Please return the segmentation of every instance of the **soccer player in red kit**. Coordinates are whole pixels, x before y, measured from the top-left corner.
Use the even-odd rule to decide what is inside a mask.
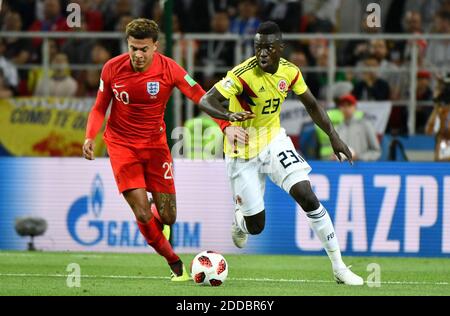
[[[140,231],[150,245],[167,260],[172,272],[172,281],[185,281],[190,279],[184,265],[162,233],[163,225],[172,225],[176,219],[176,199],[172,168],[172,159],[167,143],[164,118],[166,104],[174,87],[179,89],[196,104],[206,92],[175,61],[157,52],[158,26],[154,21],[140,18],[132,21],[126,26],[126,34],[129,52],[113,58],[103,65],[99,89],[95,103],[89,115],[86,132],[86,137],[83,147],[83,156],[89,160],[94,159],[94,140],[103,123],[109,104],[112,99],[111,110],[104,135],[113,171],[118,188],[134,212]],[[216,120],[223,127],[229,125],[229,121],[239,121],[251,118],[251,114],[247,112],[233,113],[229,112],[224,121]],[[156,208],[148,201],[147,192],[151,192]]]

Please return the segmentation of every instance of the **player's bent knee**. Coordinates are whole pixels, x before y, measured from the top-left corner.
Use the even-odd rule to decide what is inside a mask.
[[[254,235],[260,234],[264,229],[265,225],[264,223],[255,222],[251,222],[251,224],[248,224],[247,222],[247,229],[249,233],[249,234]]]
[[[320,205],[320,203],[314,192],[313,192],[309,182],[305,181],[296,184],[290,189],[290,194],[297,202],[302,208],[306,212],[310,212],[316,210]]]
[[[252,216],[246,216],[245,219],[247,230],[251,235],[255,235],[259,234],[264,230],[265,226],[265,212],[263,209],[263,211]]]
[[[150,210],[143,206],[136,203],[137,204],[130,205],[135,216],[137,221],[143,223],[147,223],[153,216],[150,211]]]
[[[135,216],[137,221],[143,223],[147,223],[152,217],[153,216],[149,213],[145,212],[135,212]]]
[[[166,213],[161,216],[161,221],[162,219],[163,224],[167,225],[171,225],[175,224],[176,220],[176,214],[175,214]]]

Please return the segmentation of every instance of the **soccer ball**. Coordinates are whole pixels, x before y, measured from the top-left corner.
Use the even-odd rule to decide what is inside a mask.
[[[195,283],[205,285],[216,286],[220,286],[226,280],[228,273],[228,265],[224,257],[220,254],[213,251],[203,251],[195,256],[191,264],[191,274],[193,279]]]

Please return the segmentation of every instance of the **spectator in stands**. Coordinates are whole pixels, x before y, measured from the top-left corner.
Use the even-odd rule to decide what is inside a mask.
[[[235,34],[244,35],[252,35],[256,33],[257,28],[261,22],[257,15],[258,11],[258,0],[239,0],[238,9],[238,15],[232,20],[230,28],[231,32]],[[253,40],[246,40],[243,47],[244,57],[249,57],[253,55]]]
[[[28,38],[23,38],[7,37],[4,39],[6,47],[4,54],[5,57],[9,60],[15,65],[22,65],[26,64],[30,62],[31,52],[31,40]],[[18,12],[13,11],[9,11],[5,17],[5,22],[3,26],[2,31],[11,32],[18,32],[22,31],[22,21],[21,17]],[[27,93],[26,85],[26,81],[28,73],[27,70],[18,70],[19,80],[17,91],[18,95],[22,95]]]
[[[133,16],[129,15],[125,15],[121,16],[118,22],[115,27],[115,31],[122,33],[124,33],[126,29],[126,25],[134,19]],[[117,45],[113,45],[112,52],[113,55],[117,55],[128,52],[128,48],[127,43],[124,39],[119,39],[117,43]]]
[[[93,9],[92,2],[93,1],[85,0],[70,0],[71,3],[75,3],[79,5],[82,16],[82,17],[85,21],[86,25],[86,31],[98,32],[103,30],[103,17],[100,11]]]
[[[436,93],[435,106],[427,123],[425,131],[429,135],[436,134],[435,157],[435,161],[450,161],[450,77],[448,74],[446,79],[440,80]]]
[[[66,18],[61,14],[61,6],[59,0],[45,0],[43,4],[44,6],[44,17],[42,20],[38,19],[33,22],[29,29],[31,31],[67,31],[69,28],[66,22]],[[42,43],[42,38],[34,38],[32,41],[33,46],[40,54],[40,47]],[[62,39],[57,39],[58,45],[60,45],[65,41]]]
[[[339,109],[338,105],[340,101],[341,97],[351,94],[351,92],[353,89],[353,84],[348,81],[342,81],[335,83],[332,89],[333,91],[333,100],[335,104],[335,107],[327,110],[327,114],[334,127],[343,124],[345,118],[343,114]],[[318,150],[318,157],[322,160],[329,160],[334,152],[332,147],[328,136],[319,126],[315,125],[315,136],[317,140]],[[355,110],[353,114],[354,119],[360,119],[364,116],[364,112],[359,110]]]
[[[51,75],[47,81],[42,77],[38,83],[35,90],[34,95],[37,96],[45,96],[46,92],[48,88],[49,96],[62,97],[74,97],[77,90],[77,83],[75,79],[70,76],[68,57],[63,53],[57,53],[53,59],[51,64],[53,69]]]
[[[431,87],[431,73],[427,71],[419,71],[417,75],[416,100],[419,101],[433,101],[433,93]],[[426,105],[422,105],[418,104],[416,110],[416,133],[421,134],[425,133],[425,126],[428,119],[429,118],[433,108]]]
[[[102,17],[104,26],[103,25],[103,30],[105,30],[106,18],[115,15],[116,11],[117,0],[87,0],[89,4],[89,8],[92,10],[100,13]],[[160,2],[160,0],[129,0],[129,4],[124,5],[130,7],[130,14],[134,17],[142,17],[146,14],[145,9],[150,2],[152,4],[156,2]],[[174,9],[176,9],[177,1],[179,0],[174,0]],[[69,0],[63,0],[66,1],[71,1]]]
[[[11,0],[7,1],[3,0],[0,12],[0,25],[4,24],[3,23],[4,19],[10,10],[19,13],[22,23],[22,30],[28,30],[31,25],[36,19],[36,14],[35,9],[36,5],[35,0]]]
[[[37,84],[40,80],[43,75],[43,69],[42,67],[39,67],[31,69],[28,73],[27,86],[27,91],[31,94],[33,93],[35,89]],[[49,39],[49,59],[50,61],[54,59],[55,55],[60,51],[56,41],[53,39]]]
[[[440,11],[450,13],[450,0],[442,0],[441,5],[438,11]]]
[[[173,12],[178,16],[183,32],[191,32],[206,33],[210,31],[211,21],[216,13],[225,11],[230,17],[234,17],[236,14],[236,10],[237,0],[210,0],[206,1],[202,0],[179,0],[183,5],[178,4],[178,7],[183,7],[183,12],[177,11]]]
[[[210,40],[201,42],[198,58],[199,56],[200,63],[204,68],[203,77],[204,75],[204,80],[213,80],[220,79],[224,73],[216,73],[216,67],[223,67],[228,68],[234,64],[234,50],[235,42],[231,41],[215,40]],[[230,20],[227,11],[219,11],[215,13],[211,22],[211,33],[224,34],[229,33]],[[220,39],[220,36],[216,37]]]
[[[433,99],[433,93],[431,87],[431,73],[428,71],[422,70],[424,71],[419,71],[417,74],[417,81],[416,96],[416,100],[421,101],[432,101]]]
[[[420,13],[415,11],[407,11],[405,15],[404,21],[405,27],[404,25],[404,30],[406,33],[419,34],[423,32],[422,23],[422,19]]]
[[[325,33],[333,32],[336,24],[336,13],[338,10],[340,4],[340,0],[312,0],[308,1],[302,1],[303,6],[304,16],[302,17],[300,29],[301,32],[309,32],[313,33],[318,32],[327,32]]]
[[[439,11],[442,6],[442,2],[449,0],[416,0],[410,1],[412,0],[405,0],[405,12],[412,11],[420,13],[421,19],[421,23],[423,31],[429,33],[432,29],[435,18],[435,14]]]
[[[384,80],[389,84],[390,90],[390,100],[399,100],[401,96],[401,91],[403,91],[403,97],[406,97],[409,85],[408,79],[407,75],[399,73],[400,69],[397,65],[392,62],[388,60],[389,54],[387,46],[386,41],[382,39],[375,39],[370,42],[370,53],[377,58],[379,65],[379,74],[380,78]],[[357,65],[359,66],[363,63],[361,62]]]
[[[190,0],[179,0],[178,6],[178,10],[173,12],[177,15],[179,24],[180,24],[180,29],[187,33],[205,33],[209,32],[210,26],[210,22],[212,18],[212,13],[214,13],[214,9],[210,7],[214,7],[214,1]]]
[[[357,62],[364,58],[369,52],[370,44],[368,40],[361,39],[363,40],[352,40],[348,41],[340,58],[340,64],[347,66],[353,66],[357,64]],[[375,27],[369,27],[367,23],[367,13],[362,17],[360,29],[361,27],[361,33],[372,34],[379,33],[381,30],[381,28]]]
[[[7,86],[15,91],[16,90],[18,86],[19,80],[18,72],[16,67],[9,59],[4,56],[6,49],[5,39],[0,38],[0,69],[2,72],[4,76],[6,82],[5,82]]]
[[[99,78],[101,70],[100,68],[98,69],[91,69],[80,72],[77,78],[79,89],[78,87],[77,95],[82,97],[85,96],[94,96],[97,94],[93,92],[98,90]],[[101,66],[109,60],[112,56],[111,52],[108,47],[106,43],[98,41],[94,45],[90,53],[89,63]]]
[[[308,85],[308,87],[313,94],[313,95],[318,96],[319,94],[320,85],[317,73],[305,71],[304,68],[310,67],[310,63],[308,58],[303,50],[299,49],[294,49],[290,54],[288,60],[300,68],[303,76]]]
[[[0,9],[0,29],[4,23],[5,18],[8,13],[13,10],[14,10],[9,2],[10,1],[3,1],[2,5]]]
[[[434,67],[441,68],[450,66],[450,41],[446,40],[430,40],[428,47],[426,51],[426,62],[430,65]],[[435,33],[450,34],[450,12],[441,11],[436,15],[435,24]]]
[[[9,86],[6,81],[3,72],[3,71],[0,67],[0,99],[13,97],[12,96],[14,95],[13,91]]]
[[[409,61],[411,57],[412,45],[413,43],[417,43],[420,49],[420,53],[419,57],[424,55],[426,44],[426,40],[419,40],[417,41],[399,41],[395,42],[395,46],[393,50],[394,51],[393,56],[395,61],[398,61],[398,63]],[[423,34],[422,19],[420,13],[416,11],[408,11],[405,15],[403,25],[403,29],[405,33],[410,34]]]
[[[102,65],[108,61],[112,56],[111,57],[111,52],[105,43],[99,41],[95,43],[91,52],[91,62],[95,64]]]
[[[373,55],[368,54],[364,60],[363,66],[372,69],[363,72],[363,79],[356,82],[355,87],[353,93],[356,98],[362,100],[389,100],[390,94],[390,88],[388,83],[384,80],[380,78],[377,71],[379,66],[379,62],[377,58]]]
[[[324,71],[318,72],[317,75],[320,87],[317,97],[320,100],[326,100],[328,91],[331,87],[328,81],[328,72],[325,70]],[[325,46],[319,50],[317,58],[317,65],[324,69],[328,69],[329,65],[328,62],[329,54],[329,50],[327,46]],[[337,82],[346,80],[345,74],[338,71],[335,75],[334,81]]]
[[[113,7],[111,11],[108,15],[104,16],[105,23],[104,25],[104,29],[108,31],[114,31],[116,26],[118,23],[121,17],[127,15],[132,15],[132,11],[131,2],[130,0],[117,0],[116,2],[115,0]]]
[[[265,5],[263,14],[264,20],[270,20],[276,22],[279,26],[282,32],[292,32],[294,33],[299,31],[299,20],[302,15],[301,12],[302,7],[299,1],[293,0],[268,0]]]
[[[101,71],[99,70],[93,69],[89,69],[83,73],[83,80],[78,82],[78,90],[76,95],[80,97],[94,97],[97,95],[100,79],[100,75]]]
[[[343,96],[349,94],[353,91],[354,87],[353,83],[350,81],[339,81],[334,84],[332,88],[333,94],[333,100],[336,105],[337,105],[339,99]]]
[[[90,58],[91,52],[95,43],[95,39],[85,38],[73,38],[69,37],[61,47],[61,51],[67,55],[71,64],[86,64],[90,62]],[[87,32],[87,23],[85,17],[81,15],[81,20],[80,27],[71,29],[74,32]]]
[[[375,130],[370,121],[369,121],[363,117],[359,117],[355,116],[357,99],[353,95],[349,94],[340,97],[337,104],[344,117],[344,122],[336,127],[336,131],[344,142],[348,145],[353,157],[353,160],[370,161],[376,161],[381,155],[381,151]],[[336,159],[334,155],[333,155],[332,159]]]
[[[99,11],[102,15],[103,18],[111,14],[111,13],[113,9],[112,9],[116,0],[95,0],[91,2],[91,8],[94,10]]]
[[[5,56],[12,61],[15,65],[21,65],[25,64],[29,61],[30,57],[31,43],[30,39],[26,38],[19,38],[7,37],[4,39],[6,46]],[[9,11],[5,17],[5,22],[2,28],[2,31],[13,32],[18,32],[22,31],[22,20],[20,14],[14,11]]]
[[[210,16],[212,16],[212,13],[215,13],[219,11],[227,11],[229,17],[233,17],[237,15],[237,11],[238,1],[240,0],[213,0],[211,1],[207,1],[212,3],[213,5],[210,9]]]
[[[163,19],[163,8],[159,0],[148,0],[150,1],[146,1],[143,10],[143,16],[146,18],[154,20],[158,25],[162,25]],[[178,5],[174,5],[174,7],[177,7],[177,10],[183,12],[182,14],[185,14],[184,7],[185,6],[178,7]]]

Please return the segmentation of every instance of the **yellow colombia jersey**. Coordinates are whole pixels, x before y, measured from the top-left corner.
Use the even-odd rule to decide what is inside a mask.
[[[245,146],[237,143],[231,144],[226,140],[224,146],[224,150],[227,156],[249,159],[259,154],[279,132],[280,128],[280,115],[281,105],[287,96],[289,89],[298,95],[302,94],[308,89],[299,68],[285,59],[281,58],[277,72],[274,74],[267,73],[261,70],[257,64],[256,56],[248,59],[228,72],[226,77],[219,82],[215,84],[215,88],[226,98],[230,100],[230,104],[229,111],[234,112],[251,111],[257,116],[253,119],[242,122],[233,122],[232,125],[247,128],[250,136],[249,145]]]

